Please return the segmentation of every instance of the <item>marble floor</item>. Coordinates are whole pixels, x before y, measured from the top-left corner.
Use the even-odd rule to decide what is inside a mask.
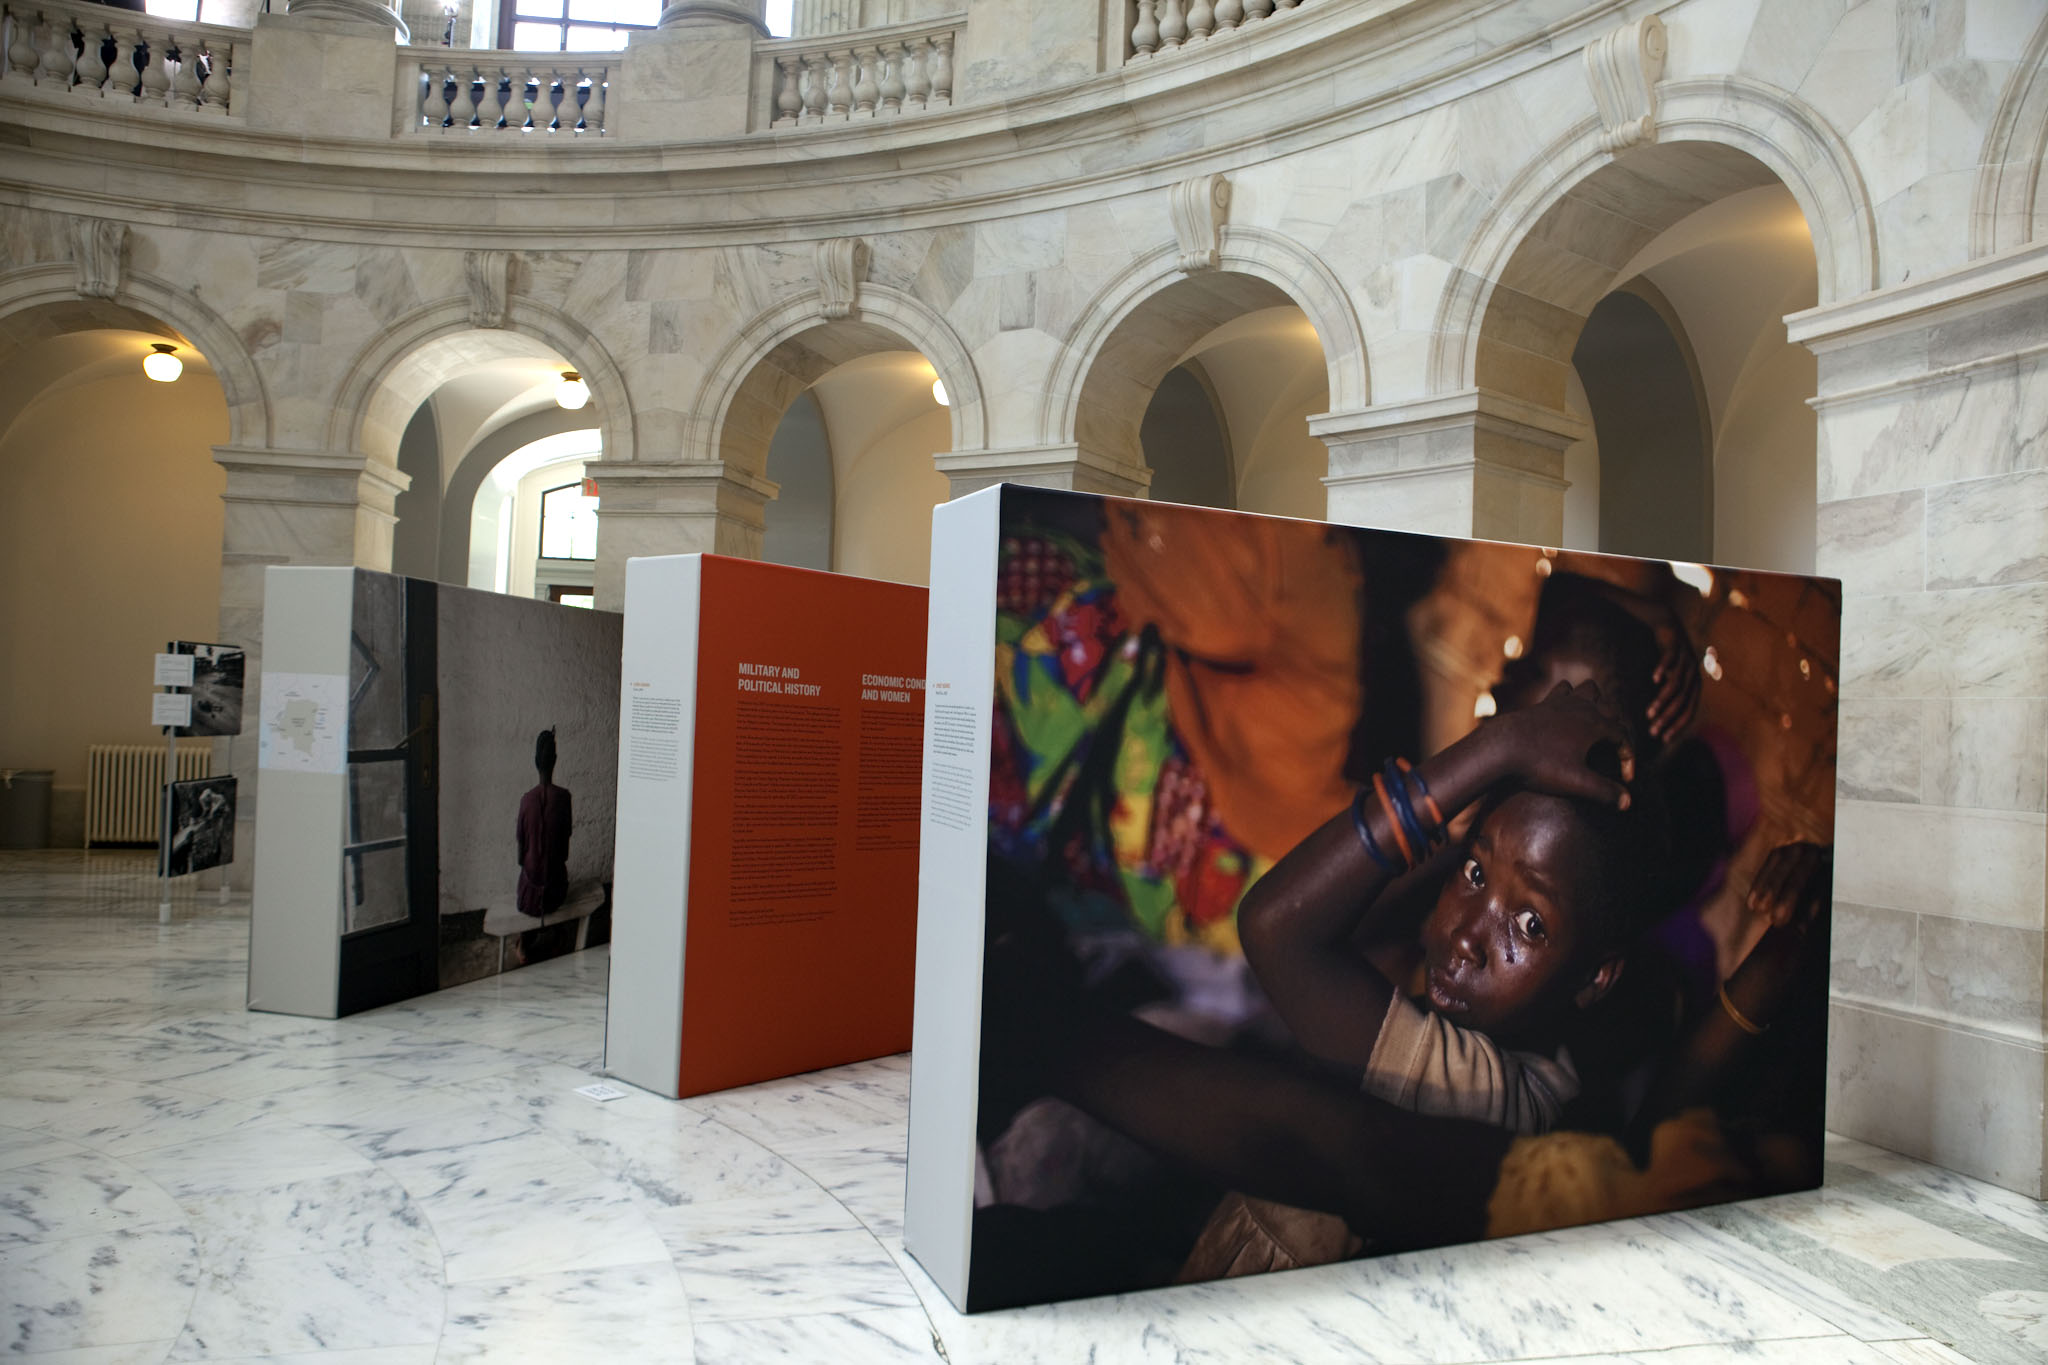
[[[965,1318],[953,1312],[899,1244],[908,1060],[900,1056],[677,1104],[638,1092],[601,1104],[577,1095],[599,1066],[606,957],[601,949],[339,1022],[309,1021],[243,1010],[248,902],[184,888],[162,927],[143,855],[0,853],[0,1290],[7,1352],[42,1362],[277,1361],[355,1365],[544,1361],[1057,1362],[1757,1362],[1837,1365],[2048,1360],[2048,1206],[1847,1140],[1833,1144],[1826,1189],[1807,1195],[1228,1283]]]

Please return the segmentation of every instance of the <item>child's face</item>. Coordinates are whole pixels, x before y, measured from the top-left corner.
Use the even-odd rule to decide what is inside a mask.
[[[1427,972],[1426,992],[1434,1009],[1456,1024],[1499,1037],[1540,1024],[1583,983],[1582,962],[1591,955],[1584,912],[1597,890],[1594,842],[1566,800],[1518,792],[1491,810],[1474,833],[1466,861],[1449,877],[1420,933]]]

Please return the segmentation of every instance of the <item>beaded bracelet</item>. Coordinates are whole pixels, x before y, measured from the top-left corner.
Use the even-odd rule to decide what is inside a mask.
[[[1419,855],[1430,849],[1435,841],[1426,834],[1415,812],[1410,791],[1403,771],[1396,760],[1389,759],[1384,768],[1385,787],[1392,795],[1394,817],[1409,842]]]
[[[1351,815],[1355,830],[1364,849],[1377,866],[1390,876],[1397,875],[1404,869],[1396,867],[1381,849],[1371,833],[1364,809],[1364,800],[1368,788],[1362,785],[1357,790],[1351,805]]]

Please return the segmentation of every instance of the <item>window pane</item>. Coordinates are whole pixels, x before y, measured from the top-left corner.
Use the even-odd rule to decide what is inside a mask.
[[[409,897],[406,873],[406,847],[400,845],[343,855],[344,901],[344,934],[404,921],[409,917]]]
[[[560,19],[563,14],[563,0],[516,0],[515,17],[525,19]]]
[[[602,28],[583,26],[571,26],[568,31],[567,50],[577,52],[591,52],[623,50],[631,30]]]
[[[514,25],[514,50],[534,52],[562,50],[562,31],[557,25],[523,22]]]
[[[200,7],[199,0],[145,0],[145,11],[152,17],[192,22],[197,21]]]
[[[589,609],[594,609],[594,592],[584,592],[582,593],[565,593],[557,599],[559,605]]]
[[[542,558],[594,560],[597,529],[597,500],[583,495],[580,485],[566,485],[544,492],[542,497],[540,554]]]

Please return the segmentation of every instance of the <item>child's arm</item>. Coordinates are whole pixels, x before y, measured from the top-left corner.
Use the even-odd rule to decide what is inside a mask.
[[[1487,1204],[1501,1160],[1514,1134],[1484,1125],[1417,1115],[1358,1092],[1230,1052],[1193,1044],[1127,1016],[1087,1013],[1067,1016],[1044,1041],[1059,1057],[1049,1074],[1054,1092],[1150,1149],[1226,1188],[1304,1208],[1339,1214],[1354,1228],[1393,1245],[1432,1245],[1484,1236]]]
[[[1349,809],[1334,816],[1282,859],[1246,895],[1237,920],[1246,955],[1261,985],[1302,1046],[1317,1056],[1349,1066],[1366,1066],[1396,987],[1350,948],[1350,939],[1396,873],[1370,856]],[[1418,773],[1447,820],[1498,782],[1513,779],[1554,794],[1627,804],[1625,781],[1633,775],[1623,727],[1590,683],[1559,686],[1539,705],[1495,718],[1422,764]],[[1367,799],[1357,807],[1377,848],[1392,859],[1402,840],[1380,801]],[[1622,782],[1589,767],[1588,753],[1602,742],[1618,746]]]
[[[1798,975],[1810,928],[1831,898],[1832,849],[1811,843],[1792,843],[1774,849],[1756,873],[1747,898],[1750,909],[1769,918],[1771,926],[1722,985],[1720,999],[1697,1022],[1644,1105],[1640,1127],[1709,1100],[1727,1067],[1775,1021],[1786,991]]]

